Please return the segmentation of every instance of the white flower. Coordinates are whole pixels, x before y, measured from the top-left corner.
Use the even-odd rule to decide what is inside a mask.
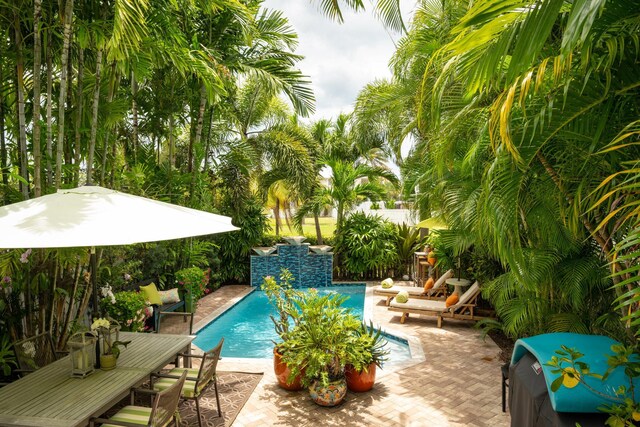
[[[115,304],[116,303],[116,299],[112,291],[112,290],[111,286],[107,284],[106,286],[101,287],[101,293],[103,298],[107,298],[110,300],[111,304]]]

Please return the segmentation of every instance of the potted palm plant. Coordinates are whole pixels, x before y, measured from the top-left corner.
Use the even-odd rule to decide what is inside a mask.
[[[273,276],[268,276],[264,278],[261,288],[264,291],[270,302],[276,310],[277,316],[269,315],[274,324],[275,329],[280,339],[280,342],[274,342],[274,370],[279,386],[287,390],[294,391],[303,389],[300,376],[291,376],[291,371],[281,358],[285,349],[284,344],[288,338],[290,330],[298,314],[293,305],[292,300],[293,296],[298,292],[292,287],[293,277],[289,270],[282,268],[279,284]]]
[[[387,342],[383,339],[381,330],[373,327],[373,323],[371,321],[369,325],[362,323],[355,333],[357,338],[352,351],[352,358],[345,367],[345,376],[347,384],[349,390],[356,392],[365,392],[371,390],[375,383],[376,373],[376,368],[381,367],[389,352],[386,348]]]
[[[315,289],[308,292],[295,294],[292,299],[299,316],[295,325],[289,332],[287,339],[281,346],[284,351],[283,360],[291,370],[290,379],[300,374],[302,386],[309,388],[310,395],[317,404],[324,406],[334,406],[340,403],[346,394],[347,388],[344,373],[345,365],[354,358],[353,352],[358,336],[354,333],[360,326],[360,320],[341,305],[348,297],[333,293],[321,296]]]

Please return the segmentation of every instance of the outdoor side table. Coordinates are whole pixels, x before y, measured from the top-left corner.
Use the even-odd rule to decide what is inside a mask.
[[[454,278],[449,278],[451,279],[447,279],[445,283],[448,285],[451,285],[455,287],[454,293],[458,294],[460,296],[463,292],[462,288],[469,286],[471,283],[471,281],[466,279]]]

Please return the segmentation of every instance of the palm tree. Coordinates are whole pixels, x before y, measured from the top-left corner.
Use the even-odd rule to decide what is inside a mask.
[[[336,232],[340,231],[347,213],[351,211],[358,203],[367,199],[374,200],[382,198],[386,193],[385,188],[378,183],[379,178],[397,185],[398,179],[390,170],[379,167],[373,167],[362,163],[355,164],[347,160],[337,159],[326,159],[323,163],[330,169],[331,173],[330,183],[328,187],[319,189],[314,196],[311,205],[331,205],[335,207],[337,212],[336,227]]]

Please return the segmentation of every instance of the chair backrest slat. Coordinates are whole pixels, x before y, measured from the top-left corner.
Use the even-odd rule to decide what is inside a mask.
[[[445,285],[446,280],[452,277],[453,275],[453,270],[449,270],[443,274],[434,284],[434,285],[431,289],[431,291],[436,290],[440,288]]]
[[[167,334],[188,335],[192,335],[193,327],[193,313],[175,312],[160,312],[159,315],[158,328],[157,332]]]
[[[222,337],[218,344],[213,349],[206,352],[204,359],[201,365],[198,377],[198,387],[203,384],[206,384],[213,379],[220,356],[224,340]]]
[[[157,393],[155,397],[150,418],[150,425],[156,427],[162,427],[168,424],[178,409],[181,394],[187,375],[186,369],[182,374],[179,380],[167,388]]]
[[[458,302],[450,307],[451,313],[464,304],[466,304],[479,294],[480,290],[479,283],[477,280],[475,283],[468,288],[466,292],[461,295]]]

